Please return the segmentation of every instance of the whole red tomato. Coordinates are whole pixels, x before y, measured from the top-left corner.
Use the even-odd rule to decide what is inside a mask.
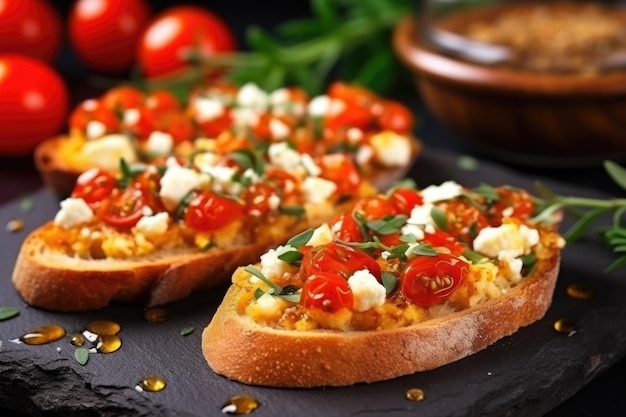
[[[0,53],[19,53],[50,62],[56,57],[60,49],[62,41],[62,23],[60,14],[45,0],[0,0]]]
[[[30,153],[40,141],[59,133],[64,126],[69,108],[69,96],[67,88],[63,80],[58,73],[42,61],[21,55],[13,54],[0,55],[0,153],[7,155],[17,155]]]
[[[181,71],[189,66],[186,55],[194,53],[204,57],[208,57],[221,52],[228,52],[234,50],[236,46],[235,37],[230,27],[218,16],[206,9],[198,6],[176,6],[165,10],[152,21],[143,34],[139,42],[137,51],[138,63],[145,76],[149,78],[167,75]]]
[[[135,53],[138,40],[143,30],[149,23],[151,16],[151,9],[147,0],[77,0],[70,11],[69,16],[69,37],[72,46],[77,55],[89,69],[101,73],[113,74],[122,73],[130,69],[135,61]]]

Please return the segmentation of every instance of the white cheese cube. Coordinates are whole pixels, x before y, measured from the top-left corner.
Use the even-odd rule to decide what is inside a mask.
[[[333,182],[319,177],[306,177],[302,183],[302,191],[307,202],[312,203],[320,203],[329,199],[337,189],[337,185]]]
[[[279,119],[275,118],[272,118],[269,123],[269,129],[272,137],[277,140],[284,139],[290,135],[291,131],[289,126]]]
[[[443,182],[440,186],[431,185],[421,190],[421,193],[424,203],[434,203],[434,202],[452,199],[462,194],[463,190],[462,186],[454,181],[450,180]]]
[[[162,234],[166,232],[168,227],[169,216],[167,212],[160,212],[153,215],[145,215],[140,219],[136,225],[137,230],[145,235],[155,235]]]
[[[360,312],[365,311],[373,307],[383,305],[386,298],[386,291],[384,286],[366,269],[357,271],[348,278],[348,284],[354,296],[354,309]]]
[[[90,164],[106,170],[115,170],[119,169],[121,159],[124,159],[129,164],[137,161],[137,154],[129,138],[121,134],[111,134],[98,139],[86,142],[82,149],[83,154]]]
[[[247,83],[240,88],[237,94],[236,101],[239,106],[247,108],[251,108],[260,111],[264,111],[268,106],[269,98],[267,93],[263,90],[259,88],[256,84],[252,83]]]
[[[406,136],[400,135],[392,131],[385,131],[371,136],[370,143],[374,149],[377,160],[382,164],[389,167],[400,166],[405,166],[409,164],[412,152],[411,149],[410,139]]]
[[[195,119],[200,123],[213,120],[223,115],[225,111],[224,104],[219,100],[213,98],[199,97],[192,104],[193,108],[195,111]]]
[[[269,250],[260,257],[262,274],[270,280],[282,277],[283,275],[292,271],[294,267],[278,258],[281,255],[285,253],[296,249],[289,245],[281,245],[276,248]]]
[[[510,260],[521,256],[530,253],[532,246],[536,245],[539,241],[539,235],[537,230],[528,228],[526,225],[519,225],[515,223],[505,223],[497,227],[487,227],[481,230],[474,240],[473,246],[474,250],[491,258],[497,258],[501,260]]]
[[[315,229],[311,237],[307,242],[306,245],[313,246],[317,246],[324,245],[330,243],[333,239],[333,235],[329,225],[325,223]]]
[[[159,194],[165,206],[169,210],[174,210],[178,205],[182,199],[186,195],[191,191],[199,186],[202,180],[199,174],[193,170],[176,165],[172,165],[168,167],[160,181],[161,188]]]
[[[55,224],[63,228],[69,228],[76,225],[87,222],[93,219],[94,213],[85,201],[80,198],[68,198],[60,202],[60,209],[57,213],[54,219]]]
[[[147,140],[146,147],[146,151],[150,154],[156,156],[164,156],[169,154],[173,151],[174,139],[171,134],[165,132],[157,131],[153,131],[149,136]]]

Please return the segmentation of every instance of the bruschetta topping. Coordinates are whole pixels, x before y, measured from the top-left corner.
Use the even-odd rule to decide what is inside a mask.
[[[268,93],[251,83],[239,87],[229,84],[214,83],[208,86],[198,85],[184,104],[167,91],[145,92],[131,86],[121,86],[111,89],[98,98],[91,98],[77,105],[69,120],[71,136],[82,143],[78,148],[84,164],[110,170],[117,169],[117,160],[152,162],[167,155],[187,155],[211,142],[211,151],[223,154],[242,149],[263,149],[273,143],[290,143],[294,150],[303,154],[320,155],[339,152],[352,154],[357,165],[362,168],[372,165],[389,167],[406,166],[410,161],[412,142],[410,137],[415,123],[412,113],[401,103],[383,98],[366,89],[339,82],[330,86],[325,94],[311,98],[301,89],[287,86]]]
[[[237,312],[261,324],[279,328],[302,330],[321,328],[348,330],[368,330],[405,326],[473,306],[488,299],[497,298],[516,285],[528,275],[537,259],[564,245],[564,240],[551,225],[535,223],[532,218],[534,207],[532,197],[523,191],[508,187],[491,187],[484,185],[470,190],[451,181],[421,190],[404,187],[397,188],[384,195],[367,196],[357,202],[351,212],[339,215],[333,223],[312,229],[293,238],[285,245],[269,251],[261,257],[260,264],[240,268],[233,277],[233,283],[243,289]]]

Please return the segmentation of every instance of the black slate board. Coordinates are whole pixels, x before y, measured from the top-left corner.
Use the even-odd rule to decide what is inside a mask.
[[[233,395],[243,393],[256,397],[262,403],[253,416],[345,416],[349,415],[422,416],[538,416],[546,413],[570,397],[597,375],[626,354],[626,283],[619,274],[605,275],[601,271],[613,260],[610,250],[592,235],[566,248],[553,304],[544,319],[472,356],[435,370],[377,383],[341,388],[311,389],[281,389],[247,386],[218,377],[207,366],[200,349],[201,332],[210,319],[226,288],[226,284],[167,306],[168,320],[161,323],[146,323],[142,307],[114,305],[99,311],[81,314],[63,314],[44,311],[26,306],[11,285],[10,276],[19,246],[28,231],[50,219],[58,209],[57,199],[46,189],[33,193],[34,207],[25,214],[18,200],[0,207],[0,223],[19,218],[26,221],[26,229],[17,233],[4,232],[0,254],[0,306],[20,307],[20,316],[0,323],[0,407],[34,415],[151,416],[199,416],[220,415],[221,406]],[[47,345],[29,346],[10,341],[41,325],[53,323],[63,326],[69,333],[82,330],[85,324],[96,319],[114,320],[122,325],[120,351],[108,354],[93,354],[83,367],[74,358],[74,348],[67,338]],[[457,156],[427,149],[409,175],[422,187],[449,179],[471,186],[484,182],[496,185],[505,183],[532,189],[534,178],[523,177],[500,166],[481,161],[476,171],[459,169]],[[141,379],[150,374],[162,375],[168,385],[158,393],[138,392],[134,388]],[[574,300],[564,293],[571,283],[582,283],[593,287],[594,295],[590,300]],[[545,180],[546,184],[559,193],[603,197],[595,192]],[[553,331],[553,323],[561,317],[577,322],[577,331],[570,335]],[[420,387],[426,394],[422,403],[405,400],[405,390]],[[196,331],[183,337],[179,331],[191,325]]]

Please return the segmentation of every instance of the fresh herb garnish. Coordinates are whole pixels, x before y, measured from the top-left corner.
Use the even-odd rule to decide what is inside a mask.
[[[371,230],[380,235],[387,235],[395,233],[399,231],[401,227],[405,225],[407,220],[407,216],[403,215],[397,215],[393,216],[387,216],[382,219],[369,221],[366,224],[367,228]]]
[[[0,307],[0,321],[2,321],[10,319],[19,315],[19,309],[15,307]]]
[[[74,356],[76,360],[79,364],[84,366],[88,361],[89,359],[90,353],[88,349],[83,347],[78,347],[74,352]]]
[[[445,211],[437,207],[432,207],[430,213],[431,217],[437,228],[443,231],[448,231],[448,223]]]
[[[145,171],[146,167],[144,164],[136,164],[130,165],[125,159],[121,158],[120,161],[120,171],[122,175],[117,181],[117,185],[121,188],[127,188],[130,183],[136,176]]]
[[[271,295],[276,296],[291,302],[297,303],[300,299],[300,294],[296,288],[290,285],[282,288],[263,275],[261,271],[251,265],[244,267],[245,271],[265,282],[270,288],[267,292]],[[257,288],[254,293],[255,300],[259,298],[265,293],[261,288]]]
[[[310,229],[306,230],[298,234],[287,241],[287,245],[291,246],[295,248],[298,248],[304,245],[310,240],[314,233],[314,229]]]
[[[34,201],[31,195],[26,195],[22,197],[20,205],[22,212],[28,212],[32,210],[34,206]]]
[[[192,333],[195,329],[193,326],[187,326],[180,330],[180,335],[183,336],[187,336]]]
[[[394,291],[398,284],[398,277],[397,277],[389,272],[385,271],[383,271],[381,277],[384,288],[385,286],[386,294],[388,295],[392,293]]]
[[[541,183],[537,182],[536,186],[541,197],[534,199],[538,207],[537,214],[532,220],[549,224],[554,222],[555,214],[560,211],[567,215],[577,219],[573,225],[563,234],[568,243],[572,243],[579,239],[586,231],[604,215],[612,214],[612,219],[609,225],[600,226],[598,230],[607,243],[619,257],[605,269],[606,273],[612,272],[626,265],[626,226],[622,220],[626,210],[626,198],[601,199],[558,195],[554,193]],[[604,161],[604,167],[607,173],[621,189],[626,190],[626,169],[612,161]]]

